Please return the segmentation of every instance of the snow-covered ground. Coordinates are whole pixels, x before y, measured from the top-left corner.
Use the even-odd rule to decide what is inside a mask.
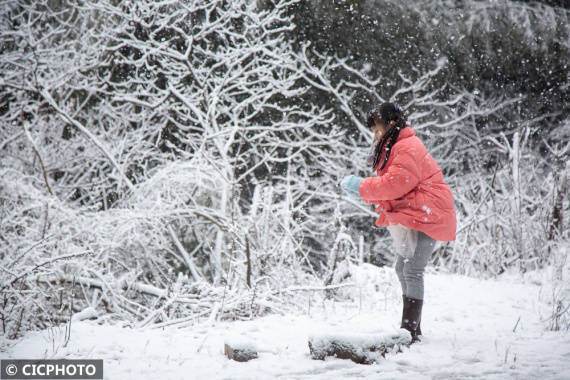
[[[31,332],[17,342],[3,342],[0,358],[41,358],[104,359],[105,379],[265,379],[274,378],[297,379],[339,379],[360,378],[385,379],[570,379],[570,334],[566,332],[553,332],[546,329],[551,311],[552,290],[547,272],[525,275],[506,275],[492,280],[481,280],[456,275],[429,272],[426,277],[426,297],[422,325],[424,340],[397,354],[388,354],[386,358],[374,365],[360,365],[347,360],[329,358],[323,361],[311,360],[306,337],[316,333],[332,333],[357,334],[396,330],[399,322],[401,303],[397,281],[392,269],[382,269],[364,265],[354,271],[357,286],[352,290],[352,300],[314,304],[302,315],[273,315],[249,321],[206,323],[184,328],[146,329],[139,330],[99,324],[94,321],[73,322],[70,343],[64,348],[65,326],[38,332]],[[260,350],[259,358],[243,363],[228,360],[223,353],[224,341],[236,339],[252,343]]]

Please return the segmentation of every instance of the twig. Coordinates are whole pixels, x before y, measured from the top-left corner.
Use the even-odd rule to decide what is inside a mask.
[[[65,336],[65,341],[63,346],[64,348],[68,345],[71,335],[71,328],[73,313],[73,301],[74,297],[75,281],[75,276],[71,285],[70,307],[69,314],[69,319],[68,323],[66,327]]]
[[[249,240],[247,234],[245,236],[245,243],[246,263],[247,267],[246,268],[246,283],[249,289],[250,287],[251,289],[251,264],[250,251]]]
[[[0,144],[0,150],[2,150],[6,145],[19,138],[23,133],[24,132],[20,132],[13,135],[13,136],[6,139],[1,143]]]
[[[515,333],[516,330],[521,319],[520,315],[513,329],[513,333]]]
[[[44,163],[37,146],[33,140],[31,135],[25,125],[24,120],[22,120],[22,128],[24,129],[24,133],[26,137],[30,143],[35,154],[38,159],[42,172],[43,177],[48,191],[50,195],[54,195],[49,183],[47,176],[47,171]],[[22,112],[22,119],[24,119],[23,113],[23,109]]]
[[[167,226],[167,229],[175,245],[179,251],[183,258],[191,274],[196,281],[200,281],[204,279],[202,277],[199,273],[190,256],[180,241],[177,237],[174,231],[171,226]]]

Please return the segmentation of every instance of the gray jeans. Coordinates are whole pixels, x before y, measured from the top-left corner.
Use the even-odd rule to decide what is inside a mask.
[[[423,300],[424,294],[424,282],[423,278],[424,270],[431,256],[436,241],[427,235],[421,232],[418,232],[418,237],[417,246],[413,257],[407,260],[398,254],[395,266],[395,270],[401,284],[402,290],[402,294],[410,298]]]

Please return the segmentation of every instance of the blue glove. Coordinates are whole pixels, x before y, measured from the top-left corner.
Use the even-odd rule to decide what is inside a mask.
[[[344,177],[341,182],[340,184],[345,193],[350,196],[356,197],[360,197],[359,189],[360,183],[363,179],[364,178],[353,176],[355,175],[349,175],[351,176]]]

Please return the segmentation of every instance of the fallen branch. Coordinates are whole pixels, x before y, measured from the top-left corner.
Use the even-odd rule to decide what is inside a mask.
[[[290,287],[276,291],[276,293],[281,292],[286,292],[307,291],[324,291],[337,289],[347,287],[355,286],[355,284],[353,283],[345,283],[343,284],[331,285],[319,287],[313,286],[315,287]]]
[[[399,350],[401,345],[409,345],[411,342],[411,336],[408,331],[401,329],[399,331],[390,333],[370,334],[340,334],[313,336],[309,337],[308,343],[312,359],[319,360],[324,360],[326,357],[331,356],[343,359],[349,359],[360,364],[371,364],[384,357],[386,353]]]
[[[21,279],[29,275],[38,269],[42,267],[60,260],[68,259],[85,255],[91,252],[89,251],[73,254],[60,256],[45,261],[37,265],[33,268],[19,275],[14,279],[2,285],[1,290],[5,289],[6,287],[11,286],[16,282]],[[73,280],[69,281],[72,282]]]

